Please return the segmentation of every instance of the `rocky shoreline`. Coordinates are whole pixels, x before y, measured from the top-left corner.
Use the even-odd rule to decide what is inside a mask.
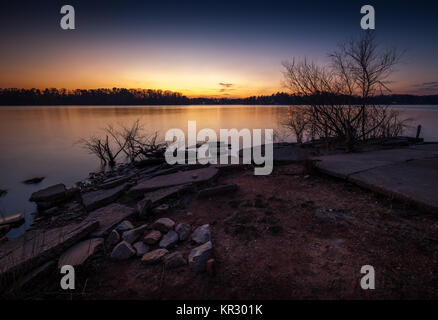
[[[389,252],[401,247],[406,252],[398,258],[416,261],[430,272],[437,257],[432,253],[438,242],[434,234],[438,225],[435,218],[404,219],[404,215],[415,216],[420,212],[378,198],[345,183],[319,177],[308,164],[306,157],[316,150],[294,146],[279,145],[275,152],[277,164],[282,164],[269,176],[254,176],[252,165],[168,165],[159,161],[119,165],[109,172],[91,173],[89,178],[76,184],[72,189],[60,184],[35,192],[30,198],[37,203],[38,209],[33,225],[23,236],[0,243],[0,286],[8,297],[36,297],[30,288],[52,288],[55,297],[63,297],[57,288],[60,268],[64,265],[72,265],[81,272],[83,291],[89,290],[92,298],[133,297],[130,290],[138,290],[141,297],[181,298],[184,293],[198,299],[204,296],[200,289],[207,285],[213,298],[221,297],[222,292],[232,299],[237,291],[243,298],[256,297],[294,297],[284,287],[290,285],[289,277],[277,283],[276,277],[282,278],[285,274],[305,272],[301,264],[307,264],[306,270],[321,269],[312,281],[318,281],[319,297],[329,294],[331,289],[324,290],[327,281],[336,281],[331,277],[342,271],[347,281],[352,281],[352,266],[365,255],[370,259],[389,259],[380,243],[387,243]],[[323,271],[331,261],[342,264],[349,260],[350,265],[328,276]],[[409,283],[405,286],[414,295],[427,294],[435,289],[434,284],[426,284],[427,279],[419,278],[424,284],[424,291],[415,291]],[[257,278],[265,284],[260,295],[245,286],[258,287]],[[362,293],[349,290],[346,296],[360,298]],[[299,295],[316,296],[300,286]],[[101,292],[101,282],[113,290],[109,293]],[[382,291],[382,297],[390,297],[393,291]],[[254,280],[247,270],[254,267]],[[387,277],[392,286],[395,276]],[[394,245],[386,237],[398,240]],[[309,253],[319,259],[308,258]],[[169,279],[163,284],[165,275]]]
[[[28,279],[15,282],[21,287],[41,274],[44,269],[50,268],[58,260],[58,270],[65,264],[79,266],[85,263],[95,255],[103,252],[111,260],[123,260],[138,257],[144,265],[163,263],[168,268],[188,267],[196,272],[212,271],[214,263],[209,224],[196,226],[170,219],[166,215],[178,202],[179,197],[186,195],[193,198],[236,191],[236,185],[215,185],[214,181],[221,172],[240,165],[231,165],[178,165],[170,166],[160,160],[161,164],[120,164],[109,172],[91,173],[88,179],[77,183],[74,188],[67,188],[62,183],[34,192],[29,200],[36,203],[38,209],[32,227],[21,237],[7,241],[0,248],[0,283],[7,287],[11,278]],[[190,253],[185,256],[177,249],[186,246],[191,247]],[[77,230],[71,232],[71,227]]]

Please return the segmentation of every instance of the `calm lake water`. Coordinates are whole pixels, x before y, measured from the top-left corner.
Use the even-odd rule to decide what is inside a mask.
[[[197,131],[203,128],[212,128],[219,132],[219,128],[259,128],[263,129],[268,128],[278,129],[280,120],[285,116],[286,108],[282,106],[114,106],[68,106],[52,107],[0,107],[0,189],[5,189],[9,192],[0,198],[0,211],[9,214],[25,212],[27,217],[24,225],[11,231],[8,236],[13,237],[19,234],[32,223],[31,213],[35,211],[35,206],[27,200],[32,193],[42,188],[58,183],[63,183],[69,186],[87,177],[89,173],[99,169],[99,162],[95,157],[89,154],[76,143],[80,139],[99,134],[100,130],[109,124],[121,124],[128,125],[139,118],[148,132],[159,131],[161,138],[169,128],[179,128],[186,130],[188,120],[197,120]],[[438,141],[438,106],[394,106],[402,111],[406,117],[413,118],[415,123],[423,126],[422,137],[427,141]],[[25,185],[21,181],[38,176],[46,177],[39,185]],[[408,134],[414,134],[415,128]]]

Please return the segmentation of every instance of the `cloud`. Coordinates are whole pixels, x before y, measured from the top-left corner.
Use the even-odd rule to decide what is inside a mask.
[[[420,92],[430,93],[434,92],[438,92],[438,81],[435,81],[431,82],[425,82],[418,84],[413,85],[413,87],[417,88],[417,91]]]
[[[231,83],[225,83],[221,82],[220,84],[219,82],[219,85],[225,87],[225,88],[229,88],[235,85]]]

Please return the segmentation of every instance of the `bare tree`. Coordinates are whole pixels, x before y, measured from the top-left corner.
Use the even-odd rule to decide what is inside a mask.
[[[298,143],[303,144],[304,136],[309,126],[309,120],[308,113],[305,106],[297,106],[295,107],[291,107],[289,108],[285,118],[281,120],[281,125],[293,134],[297,142]]]
[[[151,135],[144,134],[144,128],[138,119],[132,125],[128,126],[118,125],[120,126],[109,125],[103,129],[104,138],[94,136],[88,139],[82,139],[77,142],[91,153],[98,157],[103,165],[109,164],[112,168],[116,163],[121,154],[124,154],[127,160],[131,162],[152,158],[163,158],[165,150],[167,144],[158,142],[158,131]]]
[[[320,65],[305,59],[300,61],[284,62],[284,83],[293,93],[307,98],[309,107],[300,110],[306,115],[301,117],[307,120],[307,131],[320,138],[337,138],[346,143],[350,150],[356,143],[378,136],[383,137],[401,133],[404,122],[399,120],[399,114],[386,106],[378,105],[373,102],[373,97],[389,90],[387,86],[389,77],[395,66],[399,62],[401,55],[394,49],[381,50],[376,44],[375,38],[371,32],[367,32],[360,38],[339,46],[338,50],[329,55],[331,63],[327,65]],[[295,120],[294,127],[299,123]]]

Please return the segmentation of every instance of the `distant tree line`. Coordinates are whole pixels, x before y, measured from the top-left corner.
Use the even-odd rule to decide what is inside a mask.
[[[105,88],[97,89],[77,89],[73,90],[49,88],[43,90],[35,89],[0,88],[0,105],[115,105],[195,105],[210,104],[231,105],[235,104],[252,105],[306,105],[313,99],[309,96],[297,95],[280,92],[270,95],[252,96],[244,98],[189,98],[178,92],[174,92],[166,90],[116,88],[109,89]],[[438,104],[438,95],[416,96],[418,95],[381,95],[372,97],[370,103],[390,105],[393,104],[411,104],[434,105]],[[355,97],[353,103],[361,103],[361,97]],[[339,96],[337,97],[341,102],[345,97]]]

